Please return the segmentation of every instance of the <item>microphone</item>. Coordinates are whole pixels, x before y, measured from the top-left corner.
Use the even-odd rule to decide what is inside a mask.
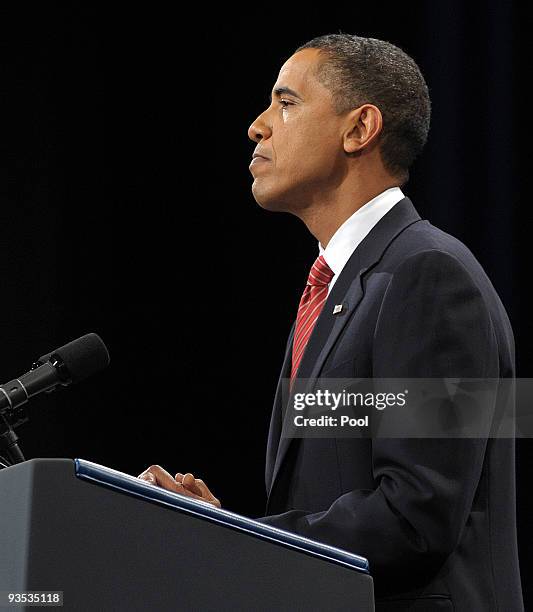
[[[39,358],[33,365],[32,369],[18,378],[0,386],[0,415],[8,417],[13,415],[18,407],[27,402],[31,397],[46,391],[51,391],[60,386],[66,386],[78,382],[107,367],[110,361],[108,350],[99,336],[94,333],[89,333]]]
[[[33,365],[32,369],[18,378],[0,386],[0,449],[11,460],[6,463],[6,458],[0,455],[0,469],[8,467],[10,463],[18,463],[26,461],[18,445],[18,438],[13,428],[27,421],[26,413],[20,407],[32,397],[46,391],[51,391],[60,386],[66,386],[80,381],[105,368],[110,362],[108,350],[99,336],[94,333],[90,333],[40,357]]]

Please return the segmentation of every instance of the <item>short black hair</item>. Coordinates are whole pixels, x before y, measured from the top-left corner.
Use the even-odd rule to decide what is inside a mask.
[[[383,128],[380,138],[380,152],[385,168],[403,184],[409,179],[409,167],[422,150],[426,142],[430,124],[431,106],[427,85],[416,62],[402,50],[391,43],[377,39],[341,33],[316,37],[298,48],[295,53],[307,48],[319,49],[325,56],[317,71],[317,78],[332,92],[336,112],[340,114],[367,103],[373,104],[379,108],[383,117]]]

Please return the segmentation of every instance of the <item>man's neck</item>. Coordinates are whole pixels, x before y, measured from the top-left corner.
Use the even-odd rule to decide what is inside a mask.
[[[359,209],[381,193],[390,188],[398,186],[397,181],[391,181],[387,184],[380,185],[365,191],[359,190],[359,193],[351,193],[342,197],[337,194],[333,197],[323,199],[318,203],[302,211],[299,216],[305,224],[312,235],[319,241],[324,249],[332,237],[340,226]]]

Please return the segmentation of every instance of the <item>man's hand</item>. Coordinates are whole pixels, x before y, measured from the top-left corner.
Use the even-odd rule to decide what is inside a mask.
[[[183,474],[179,472],[174,477],[168,472],[158,465],[152,465],[137,477],[156,486],[194,498],[211,504],[218,508],[221,508],[221,502],[211,493],[209,489],[201,479],[197,479],[190,473]]]

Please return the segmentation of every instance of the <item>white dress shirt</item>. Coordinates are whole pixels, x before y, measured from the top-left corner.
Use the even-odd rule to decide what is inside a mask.
[[[345,265],[357,247],[382,217],[392,209],[394,205],[405,197],[403,193],[399,187],[392,187],[383,192],[365,204],[346,220],[337,230],[328,243],[325,250],[319,242],[319,254],[323,256],[334,275],[328,287],[328,295]]]

